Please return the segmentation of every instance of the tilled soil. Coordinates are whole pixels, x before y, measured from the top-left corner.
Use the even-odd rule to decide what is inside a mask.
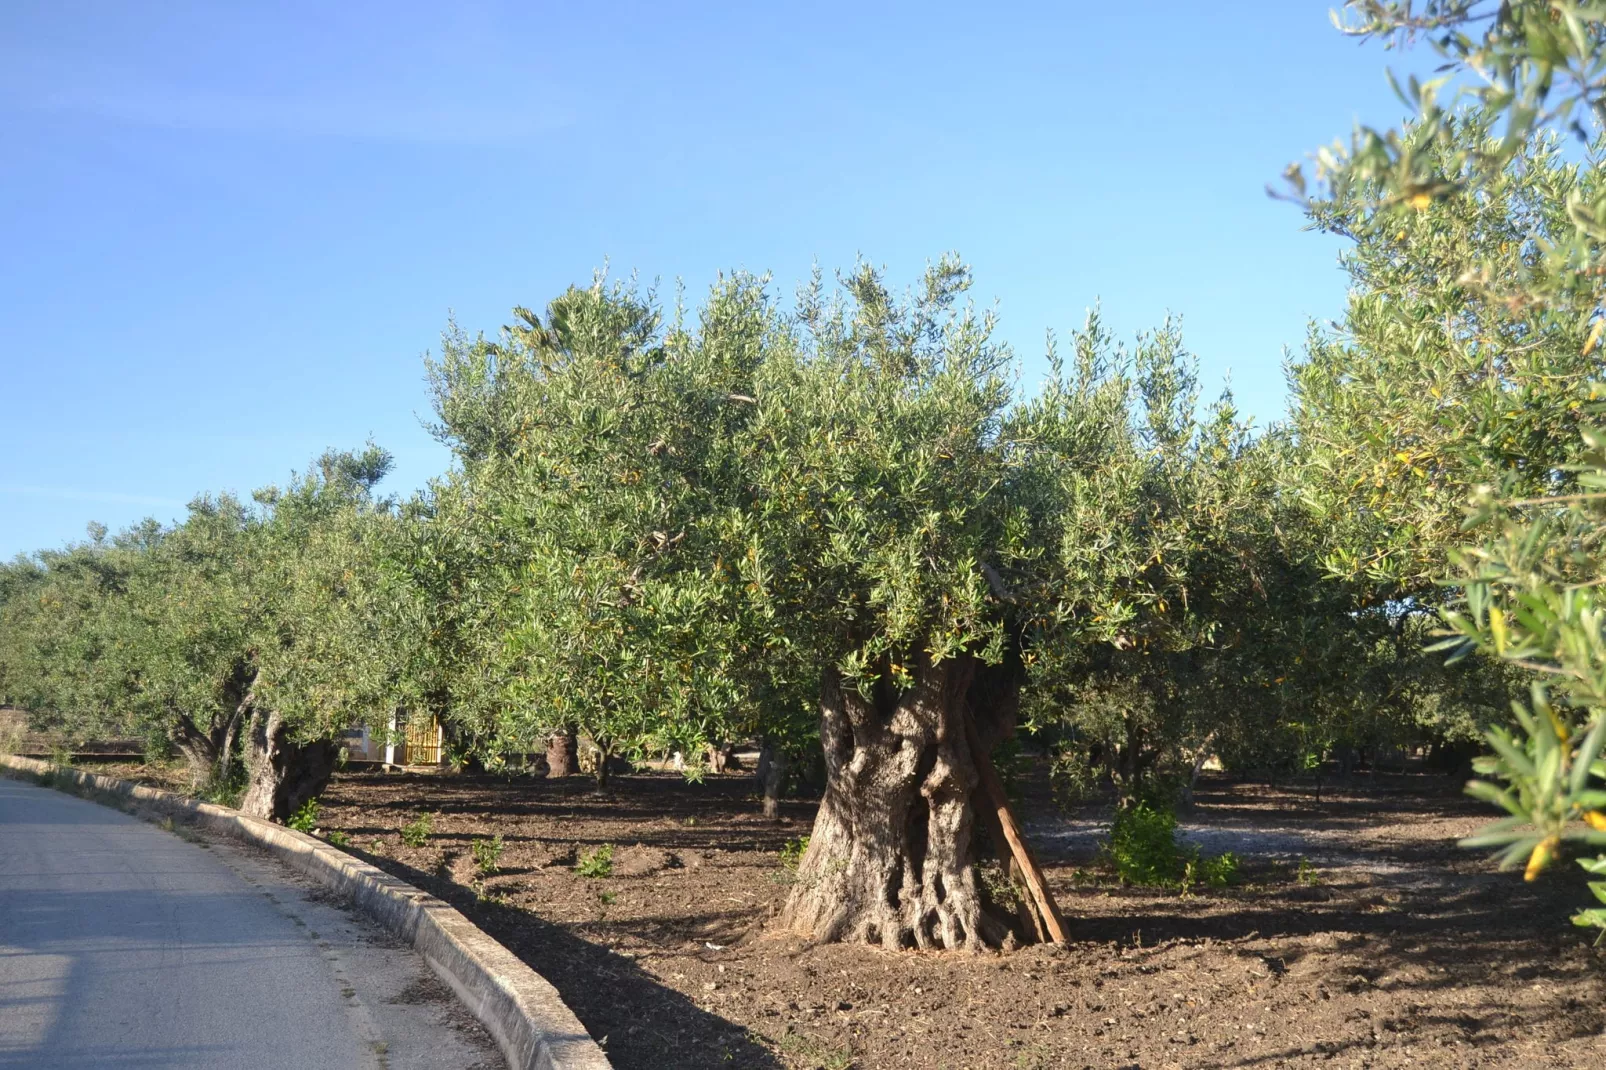
[[[758,1068],[935,1068],[1498,1067],[1606,1067],[1603,958],[1567,919],[1588,893],[1566,870],[1531,886],[1453,844],[1491,816],[1433,777],[1402,778],[1432,790],[1310,792],[1220,782],[1205,789],[1183,832],[1210,851],[1231,849],[1244,859],[1244,885],[1189,894],[1119,887],[1094,867],[1098,811],[1061,818],[1032,790],[1022,807],[1072,931],[1072,948],[1034,947],[1008,954],[890,952],[858,946],[811,946],[766,925],[788,888],[782,845],[807,832],[813,804],[789,801],[782,826],[761,819],[749,779],[726,775],[693,785],[667,773],[618,776],[602,795],[589,782],[347,773],[325,795],[321,827],[349,835],[351,849],[451,901],[550,980],[622,1070],[731,1066]],[[470,843],[499,834],[505,845],[496,875],[477,874]],[[575,862],[603,845],[614,845],[611,876],[581,877]],[[409,848],[399,831],[425,811],[433,814],[428,841]]]

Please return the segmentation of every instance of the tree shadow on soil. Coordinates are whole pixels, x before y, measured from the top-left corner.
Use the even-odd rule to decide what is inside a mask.
[[[525,910],[478,901],[470,889],[390,859],[347,848],[353,854],[451,904],[547,980],[606,1051],[616,1070],[692,1070],[720,1064],[760,1070],[784,1070],[784,1065],[753,1031],[703,1009],[679,992],[664,985],[631,960]]]
[[[1257,984],[1273,984],[1307,958],[1315,964],[1317,985],[1351,995],[1372,991],[1389,996],[1372,1023],[1373,1037],[1320,1042],[1310,1046],[1220,1056],[1191,1064],[1203,1069],[1283,1064],[1312,1054],[1331,1059],[1348,1050],[1427,1032],[1455,1036],[1472,1049],[1502,1043],[1514,1011],[1502,994],[1540,981],[1561,993],[1542,1010],[1530,1005],[1521,1010],[1521,1030],[1540,1028],[1561,1039],[1599,1035],[1606,1026],[1606,1013],[1564,993],[1598,968],[1597,958],[1568,920],[1587,893],[1582,876],[1558,873],[1542,885],[1526,885],[1510,874],[1467,874],[1441,871],[1442,881],[1409,885],[1339,881],[1332,885],[1214,903],[1202,910],[1199,901],[1149,902],[1102,916],[1086,916],[1071,922],[1074,942],[1110,942],[1125,947],[1209,942],[1240,959]],[[1485,993],[1467,1000],[1453,1013],[1429,1011],[1435,993],[1447,990]],[[1301,947],[1303,937],[1329,936],[1336,947]],[[1075,893],[1063,900],[1068,914],[1075,913]]]

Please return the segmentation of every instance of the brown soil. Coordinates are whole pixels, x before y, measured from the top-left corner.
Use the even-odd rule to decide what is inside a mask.
[[[791,879],[778,854],[786,841],[807,832],[813,805],[788,801],[780,827],[762,820],[749,778],[732,775],[693,785],[665,773],[618,776],[602,796],[586,781],[348,774],[338,777],[323,801],[322,828],[346,833],[354,851],[452,901],[550,980],[623,1070],[732,1066],[759,1068],[1279,1067],[1283,1066],[1606,1067],[1603,958],[1567,919],[1588,892],[1566,871],[1531,886],[1452,844],[1490,817],[1434,778],[1407,778],[1431,791],[1325,793],[1222,783],[1209,785],[1184,831],[1214,850],[1232,848],[1245,859],[1245,885],[1191,894],[1120,887],[1094,870],[1096,812],[1061,821],[1033,790],[1022,806],[1074,935],[1069,951],[1040,946],[1008,954],[890,952],[859,946],[811,946],[767,927]],[[499,873],[482,879],[477,899],[471,841],[495,835],[504,840]],[[580,856],[614,844],[612,875],[587,879],[573,870]],[[435,815],[424,847],[406,847],[398,833],[425,810]]]

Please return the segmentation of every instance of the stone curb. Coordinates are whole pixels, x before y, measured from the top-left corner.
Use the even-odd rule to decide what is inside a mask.
[[[391,933],[415,947],[477,1019],[490,1030],[513,1070],[611,1070],[610,1062],[551,984],[449,905],[316,838],[230,809],[114,778],[58,767],[40,760],[0,754],[0,771],[20,779],[47,778],[59,789],[92,798],[110,796],[142,803],[167,814],[184,816],[209,829],[259,846],[294,868],[348,898]]]

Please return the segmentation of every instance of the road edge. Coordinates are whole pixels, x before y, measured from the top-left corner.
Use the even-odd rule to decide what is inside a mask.
[[[477,1020],[486,1025],[514,1070],[613,1070],[605,1054],[548,981],[448,904],[319,839],[225,807],[197,801],[151,787],[19,756],[0,755],[0,774],[33,781],[103,804],[112,798],[137,802],[170,816],[182,815],[209,829],[254,844],[304,874],[345,896],[383,927],[418,950]]]

